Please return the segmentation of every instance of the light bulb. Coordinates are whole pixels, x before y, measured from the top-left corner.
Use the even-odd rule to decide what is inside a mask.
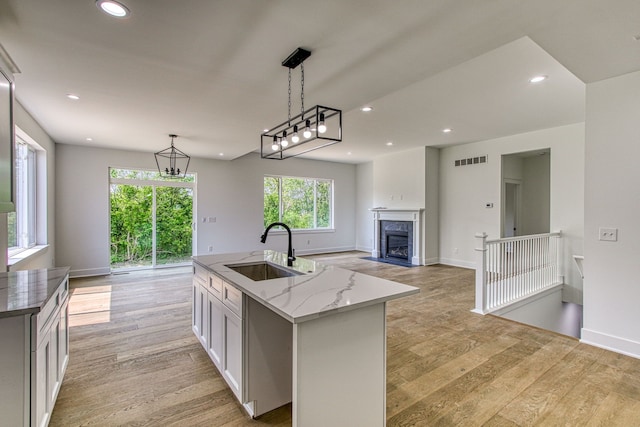
[[[306,121],[305,128],[303,132],[304,139],[305,138],[310,138],[312,134],[311,133],[310,125],[310,121],[308,118]]]
[[[318,132],[321,133],[325,133],[327,129],[326,125],[325,124],[325,118],[324,113],[321,113],[320,115],[320,119],[318,125]]]
[[[286,131],[283,131],[283,136],[281,141],[281,145],[282,147],[286,147],[288,146],[287,133]]]
[[[277,151],[279,147],[278,144],[277,137],[275,136],[274,135],[273,140],[272,147],[271,147],[273,151]]]
[[[294,125],[293,132],[294,132],[292,136],[292,142],[294,143],[298,143],[300,139],[298,133],[298,126],[296,125]]]

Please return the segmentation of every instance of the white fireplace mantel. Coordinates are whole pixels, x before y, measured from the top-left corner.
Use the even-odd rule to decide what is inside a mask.
[[[413,222],[413,247],[414,249],[411,264],[416,265],[424,265],[422,258],[422,214],[425,208],[406,208],[402,209],[390,208],[373,208],[369,210],[373,213],[374,228],[372,257],[376,258],[380,258],[381,254],[380,245],[380,221],[409,221]]]

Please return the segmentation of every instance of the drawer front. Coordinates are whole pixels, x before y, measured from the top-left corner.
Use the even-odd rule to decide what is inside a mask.
[[[212,273],[209,273],[208,278],[208,289],[210,293],[220,300],[222,300],[223,290],[223,280],[219,277]]]
[[[39,313],[36,315],[32,316],[32,350],[34,351],[39,346],[41,341],[49,334],[49,329],[54,319],[58,319],[57,318],[61,304],[61,297],[60,288],[55,291],[55,292]]]
[[[200,282],[206,284],[208,279],[208,274],[207,270],[198,264],[197,265],[194,261],[193,265],[194,271],[194,276],[199,279]]]
[[[66,300],[67,302],[69,290],[69,276],[67,275],[61,284],[58,290],[59,290],[60,294],[60,305],[63,305]]]
[[[44,338],[49,332],[48,330],[53,322],[59,316],[60,308],[68,301],[69,295],[69,276],[67,275],[55,291],[49,300],[42,308],[40,312],[36,315],[32,316],[31,321],[32,338],[31,340],[32,350],[36,349]]]
[[[223,295],[222,302],[234,313],[240,318],[243,318],[242,309],[242,292],[237,289],[229,283],[223,281]]]

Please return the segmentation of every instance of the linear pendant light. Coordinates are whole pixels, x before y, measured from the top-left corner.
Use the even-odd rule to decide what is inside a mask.
[[[294,157],[342,141],[342,111],[335,108],[319,105],[304,110],[304,67],[303,62],[311,55],[310,51],[299,47],[282,62],[282,66],[287,67],[289,76],[288,105],[288,117],[286,121],[265,131],[261,135],[261,157],[265,159],[273,159],[282,160],[290,157]],[[301,105],[300,114],[291,117],[291,73],[299,64],[301,69]]]

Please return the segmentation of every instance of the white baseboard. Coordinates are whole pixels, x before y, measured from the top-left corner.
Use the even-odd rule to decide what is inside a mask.
[[[440,263],[440,259],[437,257],[431,257],[433,258],[428,258],[423,260],[423,265],[431,265],[438,264]]]
[[[75,270],[70,270],[69,277],[72,278],[86,277],[97,276],[102,276],[111,274],[111,270],[110,267],[104,267],[100,268],[87,269]]]
[[[591,330],[586,328],[582,328],[581,333],[581,338],[580,342],[629,356],[640,359],[640,342],[629,340],[625,338],[614,336]]]
[[[356,246],[355,250],[360,251],[371,253],[373,249],[374,248],[369,247],[359,246],[356,245]]]
[[[464,268],[475,269],[476,267],[475,262],[445,258],[440,258],[439,263],[441,264],[458,267]]]
[[[332,247],[322,248],[306,249],[296,250],[295,252],[296,256],[301,255],[299,256],[318,254],[330,253],[339,252],[345,252],[357,250],[354,246],[345,246],[343,247]]]

